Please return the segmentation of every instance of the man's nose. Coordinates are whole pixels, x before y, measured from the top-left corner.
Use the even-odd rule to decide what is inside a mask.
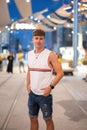
[[[38,39],[38,42],[40,42],[40,39]]]

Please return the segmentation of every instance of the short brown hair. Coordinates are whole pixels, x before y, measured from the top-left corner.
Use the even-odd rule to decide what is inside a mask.
[[[44,36],[45,38],[45,34],[44,30],[38,29],[37,29],[33,31],[33,36]]]

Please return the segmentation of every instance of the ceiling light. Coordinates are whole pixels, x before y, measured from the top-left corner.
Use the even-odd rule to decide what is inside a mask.
[[[40,21],[41,20],[38,20],[38,24]]]
[[[26,0],[26,2],[30,2],[30,0]]]
[[[28,17],[32,20],[34,17],[32,16]]]
[[[6,0],[6,3],[9,3],[10,1],[11,0]]]
[[[49,15],[46,17],[50,19],[50,15]]]
[[[55,25],[53,29],[56,30],[57,28],[56,29]]]

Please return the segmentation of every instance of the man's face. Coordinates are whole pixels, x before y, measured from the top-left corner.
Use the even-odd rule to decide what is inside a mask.
[[[33,41],[35,48],[40,48],[44,46],[45,39],[44,36],[34,36],[33,39]]]

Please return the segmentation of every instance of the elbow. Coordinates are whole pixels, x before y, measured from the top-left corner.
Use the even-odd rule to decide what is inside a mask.
[[[64,72],[62,70],[60,73],[60,77],[61,79],[64,75]]]

